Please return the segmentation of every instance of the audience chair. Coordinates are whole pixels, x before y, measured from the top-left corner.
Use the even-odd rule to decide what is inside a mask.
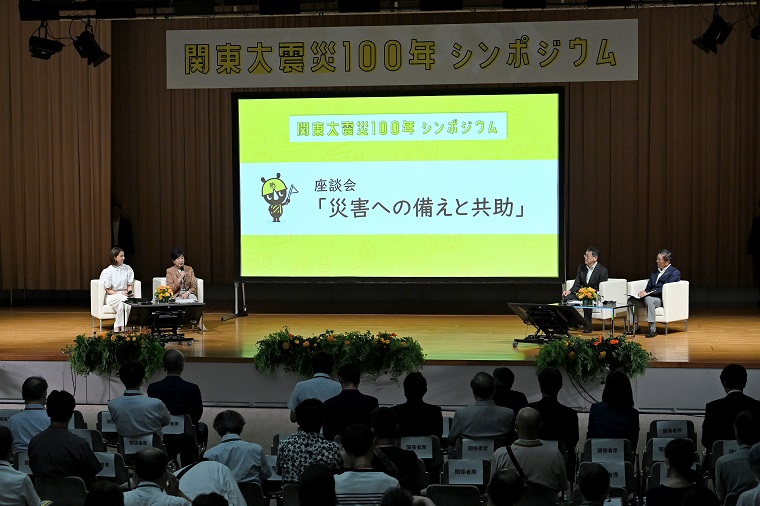
[[[613,462],[622,461],[630,462],[635,467],[636,461],[636,457],[628,440],[622,439],[592,438],[585,441],[580,461],[583,462],[602,462],[609,461]]]
[[[625,496],[628,502],[635,500],[639,493],[637,476],[634,472],[634,468],[632,463],[624,460],[619,461],[603,461],[598,463],[605,467],[609,473],[610,477],[610,486],[625,491],[620,494]],[[586,465],[591,464],[588,462],[582,462],[579,467],[579,472]]]
[[[407,450],[414,451],[417,455],[424,463],[428,478],[429,483],[436,484],[440,482],[440,475],[444,461],[444,456],[440,441],[436,436],[422,436],[420,437],[403,437],[395,441],[396,446]]]
[[[709,454],[709,460],[708,478],[714,481],[715,475],[716,462],[720,457],[731,454],[737,451],[739,447],[737,440],[718,440],[713,443],[711,452]]]
[[[418,466],[418,475],[419,477],[417,481],[418,488],[423,491],[430,483],[429,475],[426,469],[425,462],[421,459],[418,458],[417,462]]]
[[[31,476],[32,472],[29,463],[29,457],[27,451],[20,451],[14,453],[14,459],[13,466],[16,470],[24,473]]]
[[[83,415],[81,411],[75,409],[72,417],[69,423],[69,429],[88,429],[87,423],[85,421]]]
[[[432,484],[426,490],[426,496],[437,506],[481,506],[480,493],[478,487],[471,485],[452,485]]]
[[[662,483],[667,477],[667,470],[665,462],[654,462],[650,474],[646,480],[646,486],[644,492],[649,489]],[[702,466],[696,462],[691,466],[699,475],[701,478],[697,484],[705,486],[705,481],[703,473]]]
[[[97,413],[96,429],[100,432],[106,445],[112,448],[116,448],[118,445],[118,436],[115,425],[112,420],[110,412],[106,410]]]
[[[160,437],[155,434],[144,434],[146,435],[132,436],[128,437],[120,436],[118,438],[117,452],[123,456],[125,463],[128,467],[134,467],[134,462],[135,454],[141,450],[151,446],[166,452],[166,449]]]
[[[0,426],[7,426],[9,418],[14,415],[19,413],[23,410],[15,409],[0,409]]]
[[[52,501],[55,506],[83,506],[87,495],[87,490],[84,482],[80,477],[37,477],[34,481],[34,485],[37,492],[41,499]]]
[[[260,484],[255,482],[249,482],[247,483],[239,483],[238,485],[245,500],[247,506],[269,506],[269,499],[267,499]]]
[[[492,458],[494,451],[506,445],[507,441],[506,438],[482,438],[472,439],[460,437],[456,441],[453,455],[449,455],[449,459],[473,459],[477,460],[482,459],[490,460]]]
[[[96,456],[103,466],[102,471],[97,476],[98,481],[106,481],[115,483],[124,490],[129,490],[131,487],[129,472],[126,466],[122,455],[117,453],[101,452],[95,452]]]
[[[724,506],[736,506],[737,503],[739,498],[740,494],[735,492],[733,492],[726,495],[723,505]]]
[[[300,506],[299,493],[300,484],[293,483],[289,483],[282,486],[282,506]]]
[[[665,323],[666,336],[668,332],[668,323],[675,321],[685,321],[685,331],[688,332],[689,305],[689,282],[682,280],[677,282],[664,284],[662,294],[662,307],[656,308],[655,314],[656,322]],[[644,290],[648,282],[647,279],[628,282],[628,293],[638,293]],[[647,319],[646,312],[646,308],[638,308],[637,320],[642,323],[646,324]]]
[[[90,285],[91,312],[92,320],[92,326],[94,330],[94,320],[99,318],[99,330],[102,331],[102,324],[103,320],[116,320],[116,311],[110,306],[105,304],[106,294],[105,287],[102,281],[98,279],[92,279]],[[141,282],[135,279],[133,287],[134,297],[142,297]]]
[[[687,438],[691,440],[695,448],[697,447],[697,435],[695,429],[694,424],[691,420],[682,419],[678,420],[652,420],[647,435],[647,440],[654,438],[666,438],[670,439],[679,438]]]
[[[200,455],[200,447],[197,442],[195,428],[189,415],[171,415],[170,423],[162,428],[162,433],[164,437],[164,445],[170,445],[172,449],[177,451],[167,456],[173,461],[177,469],[180,469],[179,456],[180,450],[179,446],[184,442],[189,445],[195,445],[198,450],[198,455]],[[192,464],[192,462],[181,462],[182,467]]]
[[[450,432],[451,424],[452,426],[453,417],[449,416],[443,416],[442,419],[442,423],[443,427],[442,436],[443,440],[447,439]],[[446,449],[444,446],[444,450]]]
[[[91,449],[95,452],[106,452],[107,448],[102,436],[99,431],[95,430],[85,429],[68,429],[73,433],[81,437],[87,441]]]
[[[289,437],[293,435],[293,433],[278,433],[274,434],[271,447],[270,448],[270,454],[274,456],[277,455],[280,442]]]
[[[198,302],[204,302],[204,283],[202,278],[196,278],[197,282],[197,292]],[[154,277],[152,280],[152,292],[150,293],[155,293],[158,287],[162,285],[166,285],[166,277]]]
[[[485,493],[485,488],[490,478],[490,460],[484,460],[452,459],[444,462],[441,478],[441,484],[448,485],[472,485],[478,487],[481,493]]]

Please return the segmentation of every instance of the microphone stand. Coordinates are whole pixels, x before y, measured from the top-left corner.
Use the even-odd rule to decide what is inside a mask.
[[[221,317],[221,321],[227,321],[239,317],[244,317],[248,316],[245,295],[245,283],[236,281],[235,280],[234,285],[235,296],[234,294],[235,306],[234,313],[226,315]],[[239,306],[239,301],[238,296],[240,291],[242,294],[242,307]],[[241,290],[238,289],[240,286]]]

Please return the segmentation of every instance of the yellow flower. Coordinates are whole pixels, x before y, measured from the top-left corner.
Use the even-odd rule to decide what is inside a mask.
[[[604,359],[606,356],[606,351],[603,351],[599,353],[599,357],[600,359]]]
[[[293,343],[297,345],[301,343],[300,342],[298,339],[295,339],[294,341],[295,342]]]
[[[304,347],[306,347],[310,346],[310,343],[308,341],[304,341],[303,344]]]
[[[350,343],[350,342],[349,340],[345,340],[344,344],[347,345],[351,344]]]
[[[406,342],[402,341],[401,344],[402,347],[406,346]]]
[[[576,353],[573,351],[572,351],[568,353],[568,357],[572,360],[574,360],[576,356]]]
[[[288,350],[290,347],[290,343],[286,342],[285,341],[282,345],[282,347],[284,350]]]

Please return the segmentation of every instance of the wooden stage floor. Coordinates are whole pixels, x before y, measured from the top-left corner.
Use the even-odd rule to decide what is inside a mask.
[[[205,315],[206,333],[187,333],[195,338],[195,344],[180,348],[190,360],[222,362],[248,360],[255,354],[257,341],[286,325],[295,334],[309,335],[321,333],[327,328],[337,331],[364,330],[393,332],[419,340],[430,364],[450,363],[464,364],[473,363],[494,364],[508,362],[532,362],[539,348],[535,345],[520,344],[518,348],[512,348],[512,339],[524,337],[529,330],[516,315],[344,315],[256,314],[221,322],[222,313],[210,311]],[[635,338],[657,358],[654,367],[719,367],[734,361],[760,369],[760,309],[753,305],[720,307],[712,305],[693,309],[687,332],[683,321],[671,324],[668,336],[664,336],[664,325],[659,325],[660,333],[655,339]],[[79,334],[92,332],[91,318],[88,312],[70,307],[22,307],[18,308],[0,308],[0,360],[66,360],[61,350]],[[595,322],[596,332],[588,337],[601,334],[601,322]]]

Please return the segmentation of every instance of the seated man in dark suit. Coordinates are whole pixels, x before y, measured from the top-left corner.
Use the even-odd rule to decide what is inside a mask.
[[[180,435],[168,435],[164,437],[168,455],[172,458],[179,453],[183,466],[198,460],[198,450],[196,439],[205,447],[208,436],[208,427],[200,421],[203,410],[201,393],[198,385],[184,380],[181,376],[184,369],[184,355],[176,349],[165,350],[163,362],[166,373],[166,378],[148,385],[147,392],[149,397],[161,400],[172,415],[189,415],[196,429],[196,438]]]
[[[323,430],[324,437],[329,440],[334,440],[336,435],[342,435],[343,430],[350,425],[361,424],[370,425],[370,412],[379,406],[377,398],[361,393],[358,389],[360,381],[360,370],[355,364],[344,364],[338,371],[339,378],[342,388],[341,393],[325,402],[327,412]]]
[[[657,307],[662,307],[662,296],[663,284],[681,281],[681,274],[678,269],[671,265],[672,256],[672,252],[666,249],[662,249],[657,255],[656,264],[656,268],[651,274],[645,289],[637,294],[638,298],[629,297],[628,302],[634,306],[629,315],[629,321],[638,324],[636,320],[636,308],[647,308],[647,319],[649,327],[646,337],[650,338],[657,336],[656,323],[656,317],[655,312]]]
[[[588,247],[584,255],[584,263],[579,266],[577,272],[573,285],[569,289],[562,292],[563,298],[570,299],[576,299],[576,294],[582,287],[589,287],[599,292],[600,283],[608,280],[608,271],[605,267],[598,263],[598,259],[600,252],[598,248],[594,247]],[[584,333],[590,333],[593,331],[592,326],[592,309],[584,309]]]
[[[423,398],[427,390],[427,382],[424,376],[419,372],[412,372],[407,375],[403,383],[404,393],[407,401],[392,408],[397,416],[399,437],[414,436],[435,436],[441,439],[443,431],[443,420],[441,408],[424,402]]]
[[[558,369],[548,368],[539,373],[538,378],[542,399],[528,405],[540,412],[543,423],[538,437],[543,440],[555,440],[563,443],[567,452],[566,468],[568,481],[573,482],[575,473],[575,448],[579,440],[579,422],[577,412],[559,402],[557,396],[562,387],[562,374]]]
[[[47,397],[47,412],[51,421],[51,426],[34,436],[29,443],[28,449],[30,469],[35,477],[59,477],[76,476],[82,479],[88,488],[94,485],[98,473],[102,470],[102,466],[85,439],[70,432],[67,428],[76,406],[74,396],[70,392],[53,390]]]
[[[515,380],[515,376],[512,370],[507,367],[499,367],[493,370],[493,375],[495,382],[495,389],[493,399],[496,405],[509,408],[516,414],[524,407],[528,405],[527,398],[524,393],[512,389]]]
[[[720,381],[726,393],[726,397],[706,403],[705,416],[702,429],[702,443],[707,452],[711,452],[713,443],[718,440],[735,440],[734,423],[738,414],[744,410],[748,410],[760,416],[760,402],[755,399],[744,394],[743,390],[747,382],[747,370],[739,364],[730,364],[723,369],[720,375]]]

